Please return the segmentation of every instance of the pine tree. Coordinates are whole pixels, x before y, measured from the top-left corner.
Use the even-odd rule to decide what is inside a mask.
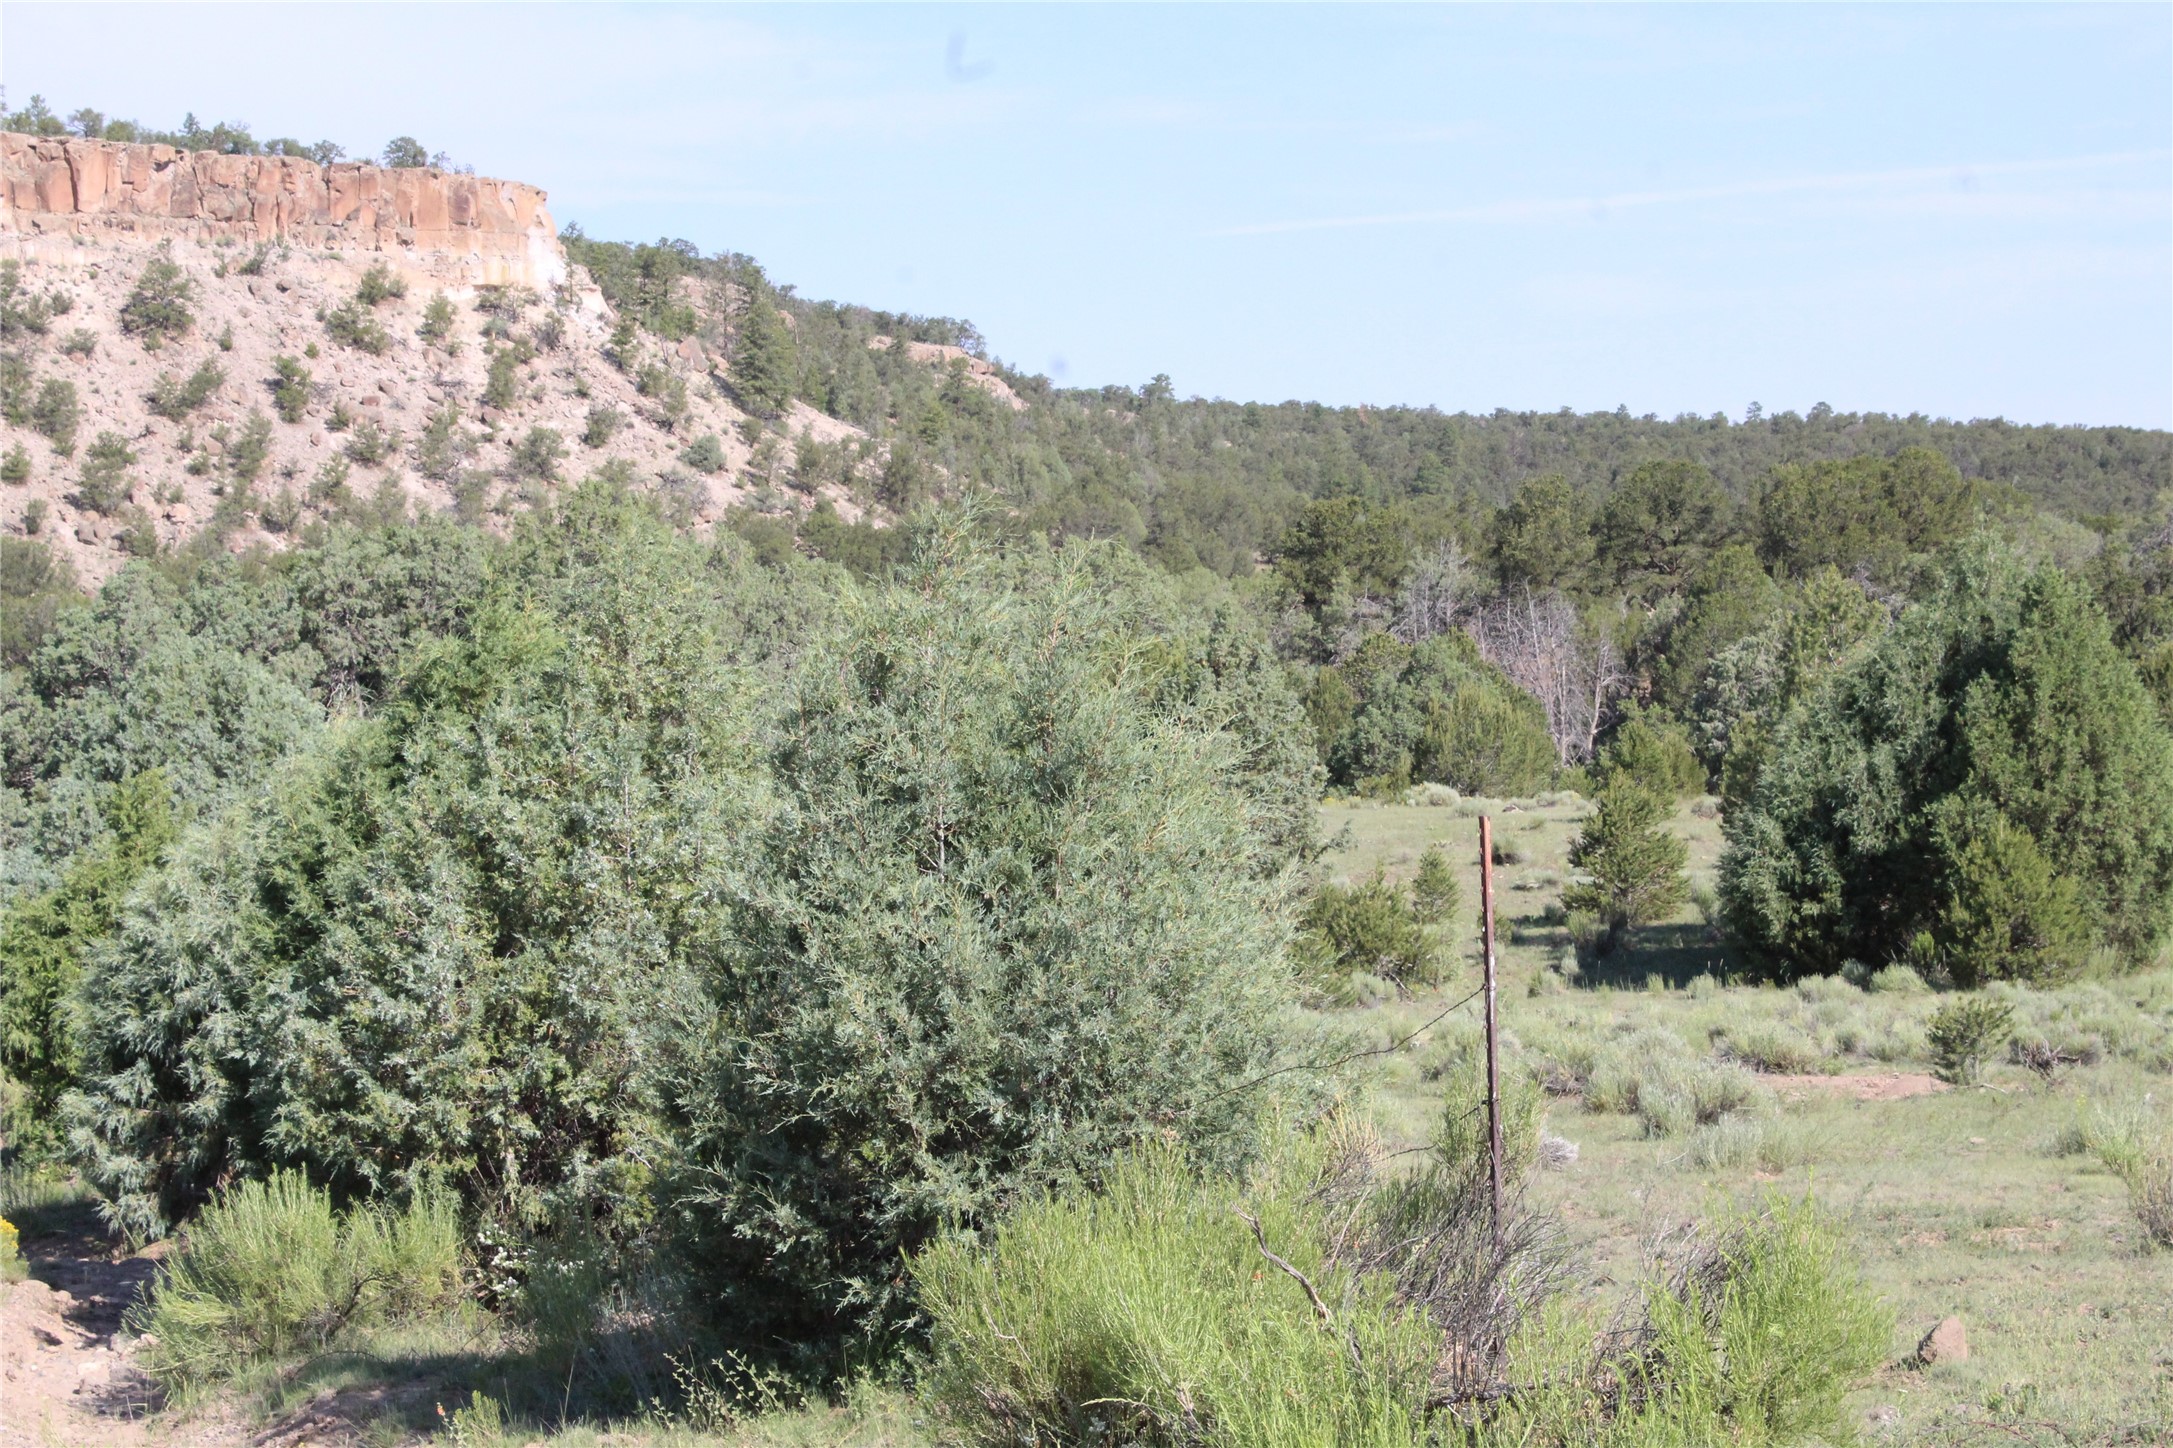
[[[757,413],[771,417],[782,411],[791,399],[796,369],[792,339],[781,321],[773,299],[758,289],[750,298],[738,325],[730,374],[731,385],[742,401]]]
[[[1682,905],[1689,891],[1686,873],[1687,844],[1666,830],[1667,806],[1659,796],[1619,775],[1602,790],[1595,810],[1569,852],[1569,864],[1590,878],[1563,891],[1563,904],[1571,910],[1592,910],[1616,930],[1666,918]]]
[[[1420,918],[1428,924],[1438,923],[1455,915],[1460,899],[1460,886],[1446,855],[1439,843],[1428,845],[1421,855],[1410,887],[1414,905]]]

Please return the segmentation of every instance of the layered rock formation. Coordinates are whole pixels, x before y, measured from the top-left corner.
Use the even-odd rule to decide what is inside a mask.
[[[228,155],[145,145],[0,133],[0,256],[54,258],[83,239],[150,241],[173,238],[209,243],[282,242],[291,247],[382,254],[429,265],[440,276],[451,266],[475,283],[518,283],[541,289],[564,280],[567,268],[542,190],[526,185],[423,168],[389,169],[359,162],[320,166],[306,158]]]

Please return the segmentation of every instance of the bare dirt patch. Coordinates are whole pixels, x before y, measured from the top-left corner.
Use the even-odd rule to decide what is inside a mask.
[[[1785,1097],[1800,1099],[1814,1093],[1845,1096],[1862,1101],[1888,1101],[1935,1094],[1952,1090],[1950,1085],[1927,1073],[1891,1072],[1868,1074],[1771,1074],[1759,1078]]]

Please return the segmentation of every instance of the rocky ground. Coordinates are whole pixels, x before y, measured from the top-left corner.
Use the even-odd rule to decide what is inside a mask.
[[[388,488],[416,511],[460,508],[482,518],[506,518],[544,491],[621,460],[645,486],[661,480],[698,528],[782,475],[802,434],[823,442],[859,440],[857,430],[799,404],[780,422],[774,479],[750,474],[745,419],[722,384],[723,363],[691,338],[672,346],[643,335],[627,358],[609,346],[617,318],[580,268],[549,293],[479,287],[425,259],[394,259],[390,272],[405,292],[361,310],[385,337],[380,355],[336,340],[325,319],[350,302],[378,255],[179,241],[158,247],[84,238],[61,260],[48,254],[19,263],[22,295],[66,305],[39,330],[19,330],[7,347],[27,365],[33,393],[52,378],[72,383],[83,415],[68,450],[30,426],[0,422],[0,455],[20,447],[31,463],[27,480],[0,487],[0,530],[46,536],[88,582],[106,577],[134,551],[173,546],[220,518],[228,547],[279,546],[312,519]],[[120,316],[146,265],[168,255],[188,280],[190,325],[170,341],[125,331]],[[125,441],[125,502],[93,506],[82,473],[102,433]],[[162,378],[177,384],[208,364],[221,378],[203,402],[179,417],[158,416],[152,400]],[[274,357],[291,357],[308,370],[308,400],[297,421],[280,421],[273,405]],[[459,413],[457,464],[429,457],[421,443],[433,417],[450,404]],[[514,395],[499,407],[486,400],[494,350],[502,345],[534,353],[514,369]],[[557,435],[560,454],[543,477],[517,464],[516,450],[540,428]],[[254,416],[269,420],[267,453],[252,479],[236,476]],[[423,335],[427,310],[440,295],[451,305],[451,330],[434,341]],[[712,435],[722,449],[690,466],[687,448]],[[600,409],[617,415],[616,430],[597,439],[589,421]],[[841,513],[858,516],[849,495],[832,489]]]

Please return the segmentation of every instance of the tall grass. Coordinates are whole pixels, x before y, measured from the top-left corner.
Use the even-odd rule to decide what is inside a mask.
[[[171,1392],[185,1393],[231,1376],[254,1363],[323,1352],[348,1330],[415,1316],[457,1298],[461,1283],[461,1232],[451,1197],[428,1192],[400,1210],[364,1206],[343,1214],[299,1173],[279,1173],[265,1181],[244,1183],[207,1208],[189,1227],[147,1301],[131,1314],[130,1327],[146,1336],[140,1363]]]

